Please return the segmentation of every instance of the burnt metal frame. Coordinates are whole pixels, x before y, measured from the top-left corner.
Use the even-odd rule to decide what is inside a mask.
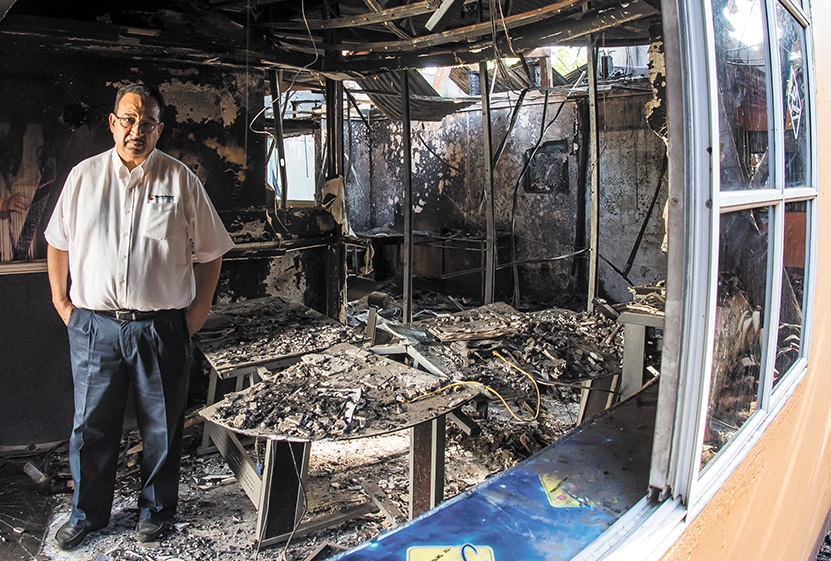
[[[404,231],[403,248],[403,320],[406,324],[412,321],[413,313],[413,213],[412,180],[412,139],[410,115],[410,86],[408,70],[401,70],[400,75],[401,82],[402,128],[402,134],[404,175],[403,179],[404,199],[404,208],[403,227]]]
[[[268,547],[354,518],[377,510],[373,500],[341,511],[335,514],[301,522],[307,507],[305,486],[308,481],[308,467],[312,441],[267,438],[263,463],[259,465],[258,458],[253,458],[233,431],[206,420],[205,431],[229,466],[246,494],[257,509],[257,547]],[[436,506],[443,500],[446,415],[458,415],[462,421],[466,418],[459,407],[451,411],[410,427],[410,520]]]
[[[282,72],[272,68],[268,72],[268,77],[270,82],[273,112],[273,123],[275,135],[274,141],[278,155],[279,171],[281,184],[280,199],[280,208],[285,209],[288,203],[288,184],[286,155],[284,139],[282,106],[281,99],[281,88]]]
[[[665,316],[632,312],[623,312],[616,320],[624,326],[624,342],[622,375],[620,391],[620,400],[626,399],[638,391],[643,386],[644,356],[646,337],[646,328],[650,327],[663,329]]]

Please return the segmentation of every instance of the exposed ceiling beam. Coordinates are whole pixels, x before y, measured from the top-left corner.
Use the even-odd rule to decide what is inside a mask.
[[[393,23],[388,21],[387,21],[383,23],[385,28],[395,35],[402,39],[409,40],[410,36],[405,32],[399,28]],[[364,0],[365,4],[376,12],[383,10],[383,6],[376,0]]]
[[[408,53],[376,53],[364,55],[355,54],[344,57],[337,65],[337,69],[347,73],[364,74],[408,68],[422,68],[430,66],[455,66],[498,58],[499,54],[509,52],[512,46],[517,52],[544,46],[569,44],[592,33],[600,33],[625,23],[656,16],[660,13],[644,0],[632,0],[626,4],[609,8],[589,10],[573,17],[562,18],[556,21],[544,21],[521,28],[511,35],[510,45],[503,35],[498,38],[496,48],[490,38],[478,42],[450,45],[441,48]],[[302,66],[310,61],[299,58],[291,63]]]
[[[465,41],[470,41],[485,37],[490,37],[493,30],[491,21],[486,21],[439,33],[427,35],[399,41],[387,41],[371,43],[349,43],[345,42],[338,45],[322,45],[323,49],[336,49],[351,50],[361,54],[368,53],[404,53],[432,47]],[[509,30],[536,23],[549,19],[576,5],[585,3],[587,0],[556,0],[546,7],[510,16],[496,22],[499,31]],[[309,41],[309,37],[298,34],[292,35],[277,33],[278,36],[297,41]]]
[[[324,20],[316,19],[310,19],[305,22],[288,21],[263,24],[266,26],[284,29],[305,29],[306,22],[311,30],[320,30],[355,27],[362,27],[367,25],[388,23],[407,18],[427,14],[435,11],[435,3],[431,1],[417,1],[400,7],[381,9],[363,14],[345,17]],[[475,3],[479,0],[465,0],[465,4]]]
[[[148,58],[169,63],[182,62],[200,65],[223,66],[238,68],[262,66],[261,58],[274,56],[273,50],[264,51],[264,46],[246,49],[244,45],[235,44],[228,37],[223,44],[211,43],[208,38],[204,41],[190,39],[184,40],[181,36],[143,28],[134,28],[102,23],[10,14],[4,19],[0,42],[0,51],[30,51],[43,50],[54,55],[58,53],[108,56],[116,58]]]
[[[0,21],[2,21],[16,0],[0,0]]]
[[[438,8],[429,19],[425,26],[429,30],[435,33],[443,32],[452,20],[459,15],[463,5],[463,0],[444,0]]]

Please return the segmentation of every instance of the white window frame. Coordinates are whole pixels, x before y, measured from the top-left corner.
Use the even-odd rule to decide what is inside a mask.
[[[285,137],[284,146],[288,147],[295,137],[303,137],[304,143],[311,143],[311,154],[307,146],[303,158],[302,165],[307,166],[311,163],[311,170],[307,177],[311,190],[298,188],[296,173],[296,167],[302,163],[295,159],[301,157],[297,154],[292,154],[286,149],[286,160],[287,172],[291,177],[287,178],[289,187],[287,192],[288,196],[287,202],[294,206],[311,206],[315,204],[317,179],[316,166],[316,152],[315,137],[313,133],[305,133],[294,137]],[[276,146],[271,150],[271,144],[276,142],[275,138],[269,136],[266,143],[266,149],[271,157],[266,161],[267,179],[268,184],[272,185],[272,172],[278,184],[273,186],[281,189],[285,188],[280,183],[279,157]],[[298,197],[299,190],[305,196]],[[276,191],[278,198],[280,193]],[[311,157],[311,162],[307,160]]]
[[[720,168],[710,149],[719,145],[718,107],[712,5],[709,0],[663,0],[670,148],[670,211],[665,346],[650,478],[650,493],[575,559],[581,561],[592,559],[659,559],[735,471],[782,409],[806,374],[814,305],[817,244],[818,162],[812,26],[808,14],[790,0],[764,0],[768,22],[768,57],[772,78],[774,133],[771,148],[775,163],[770,178],[778,188],[736,192],[719,192]],[[770,377],[778,330],[767,328],[767,354],[760,380],[761,393],[758,409],[703,471],[699,469],[709,396],[712,350],[714,341],[720,217],[724,212],[767,206],[770,210],[769,249],[774,257],[768,264],[765,326],[777,326],[780,307],[785,204],[806,200],[806,255],[801,356],[773,389]],[[784,188],[784,108],[774,10],[779,3],[805,28],[806,88],[811,139],[809,188]],[[683,67],[684,74],[671,71]]]
[[[687,464],[683,477],[674,482],[677,495],[686,497],[689,517],[694,517],[707,503],[743,460],[781,409],[807,371],[806,353],[810,335],[811,306],[803,309],[803,330],[801,340],[801,357],[777,386],[772,388],[771,376],[777,343],[777,330],[771,327],[779,325],[784,236],[784,213],[786,202],[807,201],[810,229],[805,233],[808,245],[805,288],[808,294],[806,301],[813,302],[813,273],[816,248],[816,222],[815,203],[817,194],[816,145],[811,42],[809,18],[788,0],[761,0],[766,6],[769,40],[767,44],[773,102],[771,117],[773,121],[773,167],[771,177],[775,188],[726,192],[719,190],[720,171],[718,158],[710,158],[711,229],[709,235],[710,252],[707,272],[707,317],[705,323],[706,344],[699,362],[703,366],[701,383],[697,392],[691,392],[684,397],[687,407],[693,407],[698,423],[678,426],[684,442],[691,444],[678,459]],[[760,207],[770,208],[769,222],[772,226],[769,237],[769,250],[773,257],[767,271],[766,324],[767,351],[760,378],[760,399],[756,413],[744,424],[734,437],[703,470],[699,470],[704,428],[709,397],[716,310],[720,217],[725,213]],[[781,4],[806,30],[806,87],[812,133],[811,146],[812,151],[809,187],[797,189],[785,187],[784,166],[784,106],[775,18],[777,4]],[[708,89],[710,109],[710,146],[719,146],[716,77],[713,20],[710,1],[703,4],[707,36]]]

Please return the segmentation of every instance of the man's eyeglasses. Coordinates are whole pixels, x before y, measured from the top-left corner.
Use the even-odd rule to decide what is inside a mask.
[[[116,116],[116,118],[122,127],[126,129],[132,129],[138,122],[139,129],[148,132],[154,131],[161,123],[153,121],[140,121],[134,117],[130,116]]]

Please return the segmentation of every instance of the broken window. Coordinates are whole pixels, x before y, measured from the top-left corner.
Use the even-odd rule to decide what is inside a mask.
[[[769,173],[769,149],[770,145],[768,92],[769,68],[765,42],[766,28],[761,0],[713,0],[713,11],[716,67],[718,76],[718,87],[721,190],[755,189],[766,187]]]
[[[779,35],[780,64],[784,103],[785,153],[785,187],[804,187],[808,185],[808,176],[810,160],[810,123],[806,98],[806,80],[804,62],[805,32],[792,14],[781,5],[776,6],[776,21]]]

